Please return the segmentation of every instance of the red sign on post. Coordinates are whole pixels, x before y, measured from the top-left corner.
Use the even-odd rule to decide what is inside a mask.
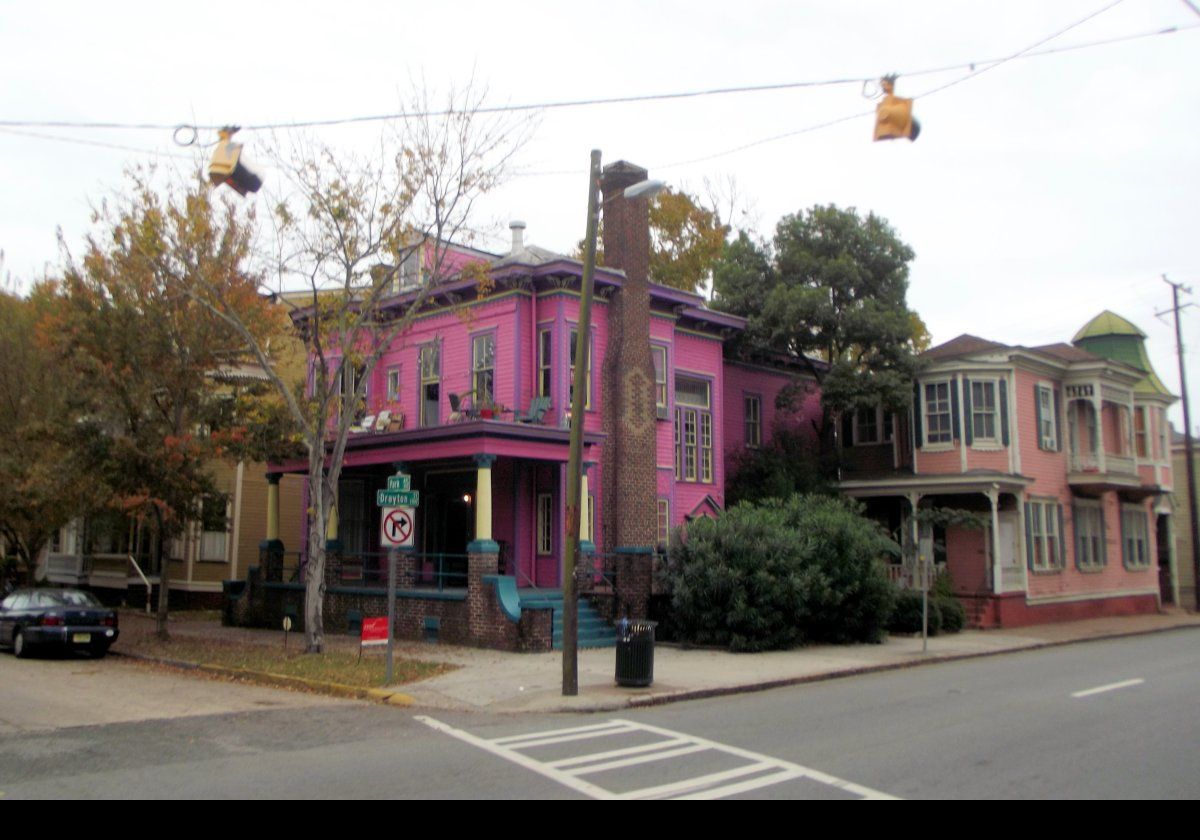
[[[362,621],[362,626],[360,646],[387,644],[388,638],[388,617],[364,617]]]

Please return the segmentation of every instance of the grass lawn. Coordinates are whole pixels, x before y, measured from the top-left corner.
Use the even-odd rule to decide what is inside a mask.
[[[293,634],[287,650],[277,641],[239,641],[204,637],[200,634],[182,633],[171,627],[172,640],[160,642],[153,633],[153,623],[147,620],[121,621],[121,635],[115,650],[127,653],[198,664],[206,664],[367,688],[382,687],[385,683],[386,655],[380,647],[365,650],[360,661],[356,650],[328,650],[319,654],[303,654],[303,634]],[[394,656],[393,685],[413,682],[453,670],[456,666],[410,658],[401,653]]]

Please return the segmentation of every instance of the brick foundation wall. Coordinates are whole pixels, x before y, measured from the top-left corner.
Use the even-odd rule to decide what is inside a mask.
[[[468,590],[440,593],[409,589],[397,590],[394,636],[400,639],[423,640],[426,618],[438,618],[438,642],[521,652],[548,651],[552,649],[552,609],[523,609],[519,623],[514,623],[503,613],[493,587],[482,582],[482,576],[496,573],[497,554],[480,554],[469,557]],[[304,628],[304,585],[297,583],[263,582],[260,568],[250,569],[245,594],[240,597],[226,596],[224,622],[241,626],[280,628],[284,615],[293,615],[293,629],[300,633]],[[351,612],[360,617],[387,616],[387,593],[383,589],[345,586],[328,586],[324,606],[324,623],[327,634],[349,633]],[[398,567],[403,569],[406,559],[411,570],[412,558],[401,555]]]
[[[1049,623],[1128,615],[1154,614],[1159,611],[1158,598],[1152,594],[1113,597],[1030,605],[1021,592],[1010,595],[955,595],[967,611],[969,626],[979,629],[1011,628]]]

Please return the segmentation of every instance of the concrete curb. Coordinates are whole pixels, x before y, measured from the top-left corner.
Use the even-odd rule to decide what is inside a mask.
[[[111,654],[134,660],[141,661],[177,669],[203,672],[265,685],[305,690],[344,698],[366,700],[400,706],[412,706],[415,700],[409,695],[396,690],[384,688],[369,688],[246,669],[177,660],[113,650]]]
[[[266,685],[304,690],[332,696],[369,701],[404,707],[452,708],[461,711],[488,711],[499,714],[560,713],[598,713],[657,706],[680,702],[749,693],[889,671],[1034,651],[1082,643],[1102,641],[1199,628],[1200,624],[1182,623],[1170,626],[1098,633],[1091,636],[1054,640],[1031,640],[1027,643],[991,650],[921,654],[904,661],[860,665],[843,669],[730,685],[681,690],[657,695],[649,693],[594,699],[577,697],[574,702],[556,702],[537,708],[493,708],[461,703],[439,703],[419,690],[416,696],[389,688],[367,688],[245,669],[175,660],[113,650],[111,654],[182,670],[194,670]]]

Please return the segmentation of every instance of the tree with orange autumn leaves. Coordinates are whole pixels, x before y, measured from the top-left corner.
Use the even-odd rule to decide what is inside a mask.
[[[246,446],[247,434],[230,407],[246,400],[221,381],[220,372],[245,357],[244,339],[187,292],[197,282],[221,289],[225,300],[237,310],[248,331],[264,345],[286,325],[282,313],[258,293],[259,279],[249,270],[253,216],[217,198],[200,179],[161,192],[151,185],[149,172],[134,171],[126,192],[101,205],[94,215],[95,228],[77,258],[64,243],[62,275],[46,287],[52,303],[40,324],[41,336],[73,374],[69,382],[74,418],[102,429],[104,454],[100,476],[79,477],[79,481],[103,481],[116,505],[155,524],[159,547],[198,514],[203,498],[214,489],[204,464],[230,447]],[[165,638],[170,562],[159,562],[159,635]]]

